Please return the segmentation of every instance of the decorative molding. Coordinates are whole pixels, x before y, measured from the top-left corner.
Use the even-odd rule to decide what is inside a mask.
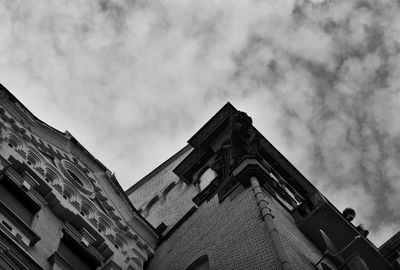
[[[21,186],[27,191],[31,190],[31,188],[34,188],[38,186],[39,184],[26,170],[23,174],[23,180]]]
[[[4,173],[8,178],[10,180],[26,194],[29,198],[31,200],[30,203],[34,203],[37,208],[40,208],[46,205],[45,201],[35,190],[31,189],[28,192],[23,185],[24,181],[26,181],[25,178],[21,177],[21,175],[11,167],[9,167]],[[34,178],[33,181],[35,181]]]
[[[82,237],[81,242],[87,247],[91,244],[97,240],[84,228],[81,228],[80,231],[79,231]]]
[[[192,167],[203,159],[204,159],[207,153],[204,149],[200,148],[196,148],[187,156],[185,158],[179,165],[177,165],[173,172],[178,176],[187,184],[188,184],[192,183],[192,179],[187,176],[187,174]]]
[[[43,270],[43,269],[36,260],[13,239],[8,236],[3,230],[0,230],[0,252],[6,255],[6,257],[12,261],[13,263],[17,265],[19,269],[24,270]]]
[[[10,225],[13,225],[25,236],[29,239],[29,244],[28,242],[27,246],[32,246],[34,245],[41,239],[39,235],[38,235],[21,219],[6,205],[2,202],[0,200],[0,220],[6,219],[5,223],[7,220],[13,224]],[[18,232],[15,232],[15,236],[12,232],[12,235],[17,238]]]
[[[188,143],[197,149],[221,124],[235,112],[238,111],[228,102],[197,132],[188,140]]]
[[[63,230],[65,234],[63,235],[63,239],[67,235],[79,246],[93,258],[99,264],[100,264],[105,261],[105,259],[103,255],[92,246],[90,245],[86,246],[84,242],[81,241],[83,237],[72,225],[67,222],[65,222],[65,223],[62,230]]]
[[[266,139],[260,135],[260,140],[259,142],[260,146],[260,150],[259,152],[263,157],[274,169],[278,171],[287,182],[301,192],[303,197],[307,197],[316,192],[317,190],[288,160]]]
[[[60,269],[71,270],[75,270],[68,262],[68,261],[63,258],[56,250],[49,258],[48,261],[53,264],[59,266]]]

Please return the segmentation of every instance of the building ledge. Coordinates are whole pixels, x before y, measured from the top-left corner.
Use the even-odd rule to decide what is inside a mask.
[[[21,269],[40,270],[44,270],[39,264],[25,249],[21,247],[20,243],[17,243],[14,238],[11,238],[7,233],[0,229],[0,252],[6,255],[15,264]]]
[[[304,234],[323,252],[326,248],[325,243],[321,236],[320,230],[324,231],[330,238],[337,249],[341,250],[354,240],[357,235],[360,238],[356,241],[343,252],[343,258],[346,259],[356,253],[363,259],[370,269],[390,270],[392,268],[374,245],[366,238],[360,235],[354,225],[347,221],[339,211],[325,198],[320,193],[316,193],[292,211],[292,213],[297,225]]]
[[[22,240],[24,235],[29,241],[29,243],[24,243],[28,248],[28,246],[32,246],[38,242],[41,239],[39,235],[38,235],[23,221],[10,209],[2,202],[0,200],[0,219],[2,224],[0,226],[5,227],[6,231],[8,232],[19,239],[21,239],[20,241],[25,242]],[[23,236],[19,235],[19,232],[23,234]],[[16,229],[15,236],[14,234],[14,230]],[[8,221],[12,224],[8,224],[7,222]],[[17,228],[12,228],[14,226]]]

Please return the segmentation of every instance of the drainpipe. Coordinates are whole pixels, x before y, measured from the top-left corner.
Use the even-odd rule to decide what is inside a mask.
[[[283,246],[273,219],[274,218],[268,205],[270,203],[266,199],[264,192],[262,190],[256,177],[251,177],[250,182],[251,182],[252,188],[262,215],[263,220],[266,225],[268,232],[272,240],[273,245],[276,251],[278,256],[278,260],[280,261],[282,270],[292,270],[291,264],[290,264],[286,253]]]

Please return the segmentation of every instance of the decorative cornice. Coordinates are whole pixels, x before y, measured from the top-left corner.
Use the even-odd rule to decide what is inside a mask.
[[[197,132],[188,140],[188,143],[194,147],[197,148],[213,133],[214,133],[217,128],[235,112],[237,111],[232,105],[232,104],[228,102]]]
[[[317,189],[296,169],[276,148],[265,138],[262,135],[259,142],[261,151],[261,154],[286,180],[289,183],[297,189],[304,192],[305,196],[309,196],[317,191]]]
[[[0,231],[0,251],[6,255],[10,259],[22,270],[43,270],[39,263],[28,253],[17,243],[12,239],[7,236],[1,229]]]
[[[24,191],[24,194],[29,198],[30,202],[31,203],[35,205],[35,207],[40,208],[47,204],[46,203],[44,199],[34,190],[32,189],[26,190],[26,188],[24,185],[24,181],[36,181],[32,178],[31,180],[26,180],[27,175],[32,176],[26,172],[24,173],[24,177],[20,177],[22,176],[15,170],[11,167],[9,167],[4,173],[8,178],[10,180],[19,188]]]
[[[219,111],[188,141],[194,148],[192,152],[173,170],[182,180],[188,184],[192,184],[194,180],[193,176],[196,171],[200,169],[208,162],[220,163],[224,158],[221,157],[220,150],[215,153],[215,145],[210,145],[210,141],[221,141],[226,140],[219,148],[227,147],[227,156],[221,169],[215,169],[220,176],[211,186],[219,185],[217,192],[221,201],[237,186],[237,180],[230,175],[231,171],[242,159],[251,156],[261,160],[265,160],[273,169],[272,170],[278,172],[288,184],[292,187],[304,198],[314,193],[316,189],[279,151],[252,126],[252,120],[244,112],[237,111],[229,102]],[[195,197],[194,201],[198,204],[205,200],[205,197],[210,196],[211,187]],[[222,165],[209,165],[214,169]]]
[[[18,217],[18,215],[13,212],[8,206],[4,204],[0,201],[0,215],[2,215],[11,220],[14,226],[15,225],[29,240],[29,245],[27,246],[32,246],[34,245],[41,239],[39,235],[38,235],[23,221]]]
[[[198,163],[203,159],[205,159],[207,155],[207,151],[201,148],[196,148],[172,171],[181,178],[186,184],[190,184],[193,180],[187,175],[190,171],[190,170],[194,165]]]
[[[63,230],[74,242],[74,243],[87,253],[91,258],[99,264],[99,265],[105,261],[105,257],[92,246],[90,245],[85,245],[85,243],[81,241],[83,237],[73,226],[66,222],[63,228]],[[65,233],[64,236],[62,237],[65,237]]]

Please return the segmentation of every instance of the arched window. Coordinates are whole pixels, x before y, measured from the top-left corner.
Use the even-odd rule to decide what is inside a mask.
[[[208,270],[210,269],[209,260],[207,255],[202,255],[193,262],[190,265],[186,270]]]
[[[199,183],[200,189],[201,191],[205,189],[212,181],[213,180],[217,177],[217,173],[211,168],[209,168],[203,172],[199,178]]]

